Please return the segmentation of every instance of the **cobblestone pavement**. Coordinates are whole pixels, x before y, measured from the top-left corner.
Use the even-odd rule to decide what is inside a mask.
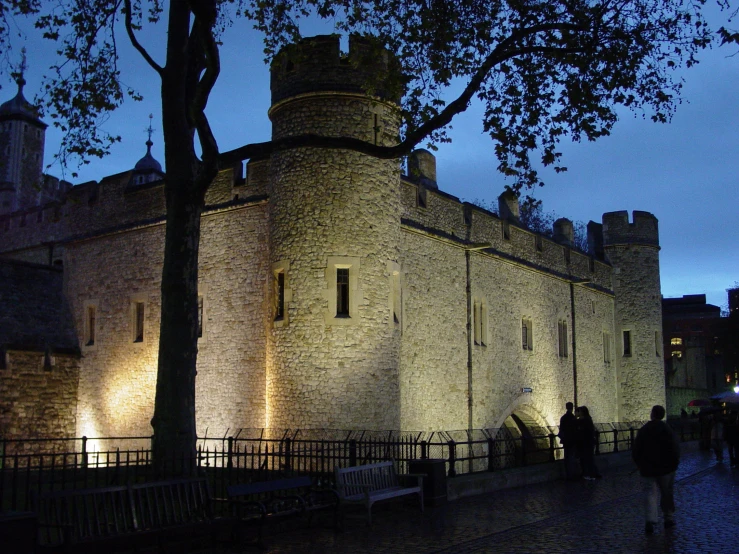
[[[311,527],[271,526],[265,537],[266,548],[262,552],[273,554],[312,553],[534,553],[643,552],[736,554],[739,550],[739,541],[736,537],[739,520],[739,469],[731,469],[726,462],[718,465],[708,452],[693,451],[685,454],[678,472],[676,486],[676,528],[666,530],[658,525],[654,535],[645,535],[641,481],[631,466],[612,470],[596,481],[558,482],[535,485],[457,500],[439,508],[428,508],[422,515],[414,502],[395,502],[373,508],[373,525],[367,528],[363,519],[347,517],[344,531],[337,533],[318,522]]]

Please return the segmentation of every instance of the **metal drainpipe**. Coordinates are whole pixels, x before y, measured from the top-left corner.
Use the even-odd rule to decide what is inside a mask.
[[[467,366],[468,388],[468,430],[472,430],[473,412],[473,393],[472,380],[473,376],[472,345],[472,308],[471,287],[470,264],[470,249],[465,249],[466,273],[466,289],[467,311]]]
[[[573,402],[575,406],[578,406],[577,368],[577,356],[576,333],[576,316],[574,290],[576,283],[581,285],[592,281],[589,279],[581,279],[579,280],[574,280],[570,281],[571,318],[572,322],[572,364],[574,397]]]
[[[472,355],[473,351],[472,346],[472,301],[471,290],[470,253],[473,251],[482,250],[493,247],[490,243],[469,243],[465,248],[466,274],[467,317],[467,356],[468,390],[468,430],[472,430],[473,414],[473,366]],[[467,231],[469,237],[469,226]]]
[[[578,406],[577,370],[576,343],[576,317],[574,293],[574,283],[570,282],[571,311],[572,331],[572,367],[573,377],[574,399],[574,405]]]

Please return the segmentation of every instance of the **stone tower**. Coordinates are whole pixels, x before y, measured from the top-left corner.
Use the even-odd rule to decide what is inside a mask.
[[[628,421],[648,419],[651,407],[656,404],[665,405],[665,383],[661,333],[662,329],[661,290],[660,284],[658,220],[649,212],[633,211],[633,222],[629,222],[627,211],[620,211],[603,214],[603,247],[607,258],[613,266],[613,288],[615,295],[615,320],[614,355],[618,370],[619,419]]]
[[[39,119],[37,109],[26,100],[23,93],[25,82],[23,75],[25,68],[25,60],[23,61],[17,80],[18,91],[14,98],[0,105],[0,215],[39,204],[40,194],[44,187],[42,176],[46,124]]]
[[[398,429],[399,425],[399,298],[400,186],[400,167],[397,160],[382,160],[350,150],[304,147],[278,151],[271,156],[270,205],[270,260],[272,265],[267,366],[267,426],[274,428]],[[386,146],[396,143],[399,125],[398,90],[393,90],[393,61],[388,52],[368,40],[351,36],[348,55],[340,52],[339,36],[318,36],[284,49],[275,59],[271,71],[273,140],[306,134],[334,137],[351,137]]]

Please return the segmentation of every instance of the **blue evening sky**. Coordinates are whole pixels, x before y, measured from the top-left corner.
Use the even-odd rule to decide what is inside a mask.
[[[739,280],[739,262],[735,216],[739,213],[739,101],[739,55],[732,56],[738,49],[725,47],[704,52],[699,65],[684,72],[685,83],[683,101],[670,124],[657,124],[625,110],[611,135],[593,143],[563,143],[565,174],[543,173],[546,186],[534,192],[543,202],[544,210],[577,221],[601,220],[602,212],[622,210],[642,210],[654,213],[660,222],[662,294],[667,297],[705,293],[710,303],[726,306],[726,289]],[[268,67],[263,62],[261,37],[241,21],[227,31],[222,52],[222,72],[206,110],[222,151],[248,143],[270,140],[270,126],[267,113],[270,103]],[[163,163],[160,115],[160,97],[157,75],[132,50],[120,35],[122,80],[145,96],[142,102],[127,101],[104,125],[109,132],[123,139],[104,160],[94,160],[87,166],[67,168],[66,177],[76,184],[130,169],[144,155],[149,113],[154,113],[153,155]],[[440,189],[464,200],[494,202],[507,182],[497,173],[492,141],[482,132],[480,104],[473,104],[468,111],[453,122],[452,143],[441,145],[436,153]],[[15,39],[15,48],[25,45],[28,50],[26,97],[30,99],[37,93],[54,47],[48,41]],[[59,146],[60,134],[51,125],[47,131],[46,163],[50,163]],[[159,63],[163,63],[160,36],[152,32],[142,39]],[[0,75],[0,103],[10,99],[16,91],[7,74]],[[327,32],[331,29],[306,29],[305,35]],[[46,171],[61,176],[63,171],[57,164]],[[78,171],[79,177],[70,179],[69,171]]]

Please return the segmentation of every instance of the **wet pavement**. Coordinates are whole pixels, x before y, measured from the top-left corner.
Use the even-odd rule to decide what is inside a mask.
[[[335,532],[319,520],[310,527],[292,522],[269,526],[265,534],[263,552],[271,554],[307,553],[562,553],[641,552],[734,554],[739,552],[739,469],[729,467],[728,462],[716,463],[712,454],[692,449],[684,454],[677,476],[675,491],[677,510],[675,528],[665,530],[660,523],[653,535],[646,535],[640,478],[631,465],[605,472],[603,478],[595,481],[554,482],[506,490],[457,500],[421,513],[413,499],[373,507],[373,525],[368,527],[357,509],[357,517],[347,517],[343,532]],[[253,547],[210,550],[210,552],[257,552]]]

